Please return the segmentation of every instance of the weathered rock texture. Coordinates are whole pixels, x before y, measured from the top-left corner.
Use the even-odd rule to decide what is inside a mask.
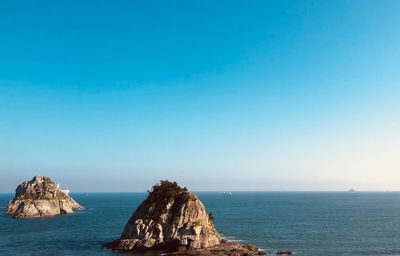
[[[229,247],[227,243],[223,242],[220,236],[214,226],[212,215],[207,213],[204,206],[198,198],[193,194],[188,192],[186,188],[179,187],[176,182],[162,181],[159,184],[155,185],[145,201],[138,207],[129,220],[125,227],[120,239],[104,245],[106,247],[118,251],[162,250],[162,251],[179,253],[179,255],[192,255],[195,251],[197,255],[228,255],[226,254],[209,254],[212,250],[221,252],[225,250],[222,246]],[[255,249],[255,253],[246,255],[256,255],[259,249]],[[240,244],[235,247],[239,248]]]
[[[58,185],[53,182],[50,178],[41,176],[36,176],[30,181],[25,181],[17,187],[14,199],[10,201],[5,211],[5,213],[16,218],[32,218],[52,216],[71,213],[72,213],[83,208],[67,194],[61,191]]]

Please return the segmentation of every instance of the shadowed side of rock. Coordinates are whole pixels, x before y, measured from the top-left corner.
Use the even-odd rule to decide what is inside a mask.
[[[42,176],[36,176],[30,181],[25,181],[17,187],[14,199],[10,201],[5,211],[5,213],[16,218],[32,218],[53,216],[63,214],[69,214],[84,208],[76,202],[67,194],[60,190],[58,184],[55,184],[50,178]]]

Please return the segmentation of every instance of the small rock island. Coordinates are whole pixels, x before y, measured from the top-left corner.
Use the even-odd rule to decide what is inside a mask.
[[[196,255],[200,256],[213,255],[238,255],[236,256],[266,255],[266,253],[251,245],[244,245],[223,240],[217,231],[213,223],[213,218],[212,214],[207,213],[203,204],[195,195],[191,193],[185,188],[180,187],[176,182],[163,181],[158,184],[154,185],[147,198],[139,206],[133,214],[126,225],[119,239],[111,242],[104,245],[104,247],[117,251],[161,251],[170,255]]]
[[[60,190],[59,185],[53,182],[49,177],[41,176],[35,176],[32,180],[24,182],[17,187],[15,191],[15,196],[12,201],[10,201],[5,211],[6,214],[16,218],[32,218],[56,216],[56,215],[67,214],[83,209],[83,208],[68,195],[68,192]]]

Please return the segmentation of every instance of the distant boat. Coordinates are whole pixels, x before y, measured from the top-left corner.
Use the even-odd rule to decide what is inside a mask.
[[[224,195],[232,195],[232,192],[223,192]]]
[[[353,193],[357,192],[353,189],[351,189],[347,192]]]

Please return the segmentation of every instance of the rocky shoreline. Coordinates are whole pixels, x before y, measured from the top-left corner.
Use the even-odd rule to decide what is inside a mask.
[[[263,255],[267,255],[267,253],[261,250],[253,245],[245,245],[235,242],[222,241],[219,245],[212,247],[200,249],[190,250],[186,250],[169,253],[169,255],[188,256],[224,256],[228,255],[235,256],[244,256]]]
[[[221,256],[225,255],[238,256],[246,256],[267,255],[267,253],[252,245],[245,245],[235,242],[231,242],[223,240],[219,245],[214,246],[206,248],[190,249],[182,248],[170,251],[156,250],[152,249],[156,252],[163,255],[188,256]],[[104,245],[104,247],[120,252],[125,252],[131,250],[126,250],[127,247],[121,247],[119,248],[115,245],[121,246],[122,243],[126,246],[132,242],[128,240],[121,241],[116,244],[110,243]],[[117,250],[121,248],[123,250]],[[143,251],[148,251],[147,249]]]

